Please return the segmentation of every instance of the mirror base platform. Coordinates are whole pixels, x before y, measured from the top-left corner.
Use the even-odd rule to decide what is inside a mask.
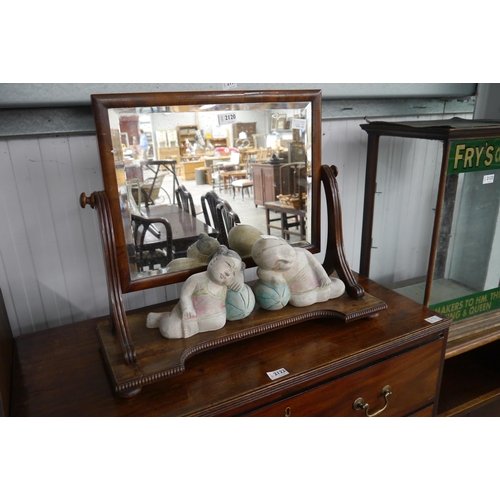
[[[162,306],[155,306],[127,315],[129,330],[133,338],[136,357],[135,363],[127,364],[124,360],[123,353],[119,338],[113,331],[110,321],[104,321],[98,325],[97,331],[104,360],[114,392],[121,397],[130,397],[138,394],[143,387],[183,373],[186,369],[185,364],[190,357],[202,352],[259,335],[269,333],[282,328],[320,318],[331,318],[333,336],[338,325],[362,319],[368,319],[387,307],[383,301],[365,293],[361,299],[355,301],[346,294],[338,298],[301,308],[290,306],[278,311],[269,311],[257,309],[246,319],[226,323],[225,327],[216,331],[202,333],[187,339],[170,340],[163,338],[157,329],[147,329],[146,324],[146,317],[149,312],[164,312],[174,307],[176,301]]]
[[[98,325],[98,335],[105,363],[108,369],[113,389],[119,396],[130,397],[139,393],[144,386],[184,373],[186,360],[200,352],[304,322],[322,318],[332,318],[332,336],[335,332],[335,325],[365,318],[373,318],[378,312],[387,308],[384,302],[366,293],[350,269],[344,249],[340,200],[336,178],[338,174],[337,168],[324,165],[321,169],[321,179],[324,184],[328,207],[328,236],[325,259],[323,266],[330,276],[336,275],[346,285],[346,293],[341,297],[307,307],[297,308],[289,305],[278,311],[254,310],[246,319],[227,323],[223,328],[213,332],[202,333],[188,339],[167,340],[161,336],[158,330],[146,328],[146,317],[148,312],[164,312],[174,307],[175,301],[164,308],[149,308],[145,311],[127,314],[124,307],[122,288],[120,283],[113,228],[108,200],[105,192],[95,192],[88,198],[83,192],[79,200],[82,208],[88,205],[97,210],[102,235],[108,282],[110,309],[110,319]]]

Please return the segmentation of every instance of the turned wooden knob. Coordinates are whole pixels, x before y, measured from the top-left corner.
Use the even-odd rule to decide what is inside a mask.
[[[90,205],[92,209],[95,205],[95,196],[93,192],[89,198],[85,193],[81,193],[80,198],[80,205],[83,209],[84,208],[88,205]]]

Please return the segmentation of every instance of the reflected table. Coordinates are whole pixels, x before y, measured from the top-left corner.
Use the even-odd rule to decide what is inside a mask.
[[[152,171],[154,175],[152,184],[151,189],[152,190],[157,178],[160,169],[164,169],[173,175],[173,182],[172,201],[175,200],[175,191],[179,186],[179,182],[177,176],[176,170],[176,166],[177,162],[174,160],[150,160],[146,161],[143,161],[140,163],[141,169],[145,167],[151,171]]]
[[[162,217],[167,219],[171,226],[173,243],[177,257],[185,256],[186,251],[189,246],[197,241],[199,234],[204,233],[216,238],[218,234],[215,229],[180,208],[176,205],[153,205],[143,209],[142,212],[144,216],[152,218]],[[157,242],[158,240],[153,234],[147,234],[145,241],[146,246],[150,242]],[[164,228],[159,227],[160,233],[160,239],[165,237]]]

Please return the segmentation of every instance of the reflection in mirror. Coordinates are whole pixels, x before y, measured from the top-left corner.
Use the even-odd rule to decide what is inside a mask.
[[[126,292],[185,281],[188,276],[205,268],[208,256],[200,253],[199,248],[212,248],[214,242],[222,245],[257,234],[281,236],[291,244],[305,248],[314,253],[320,251],[320,222],[319,211],[321,136],[321,92],[316,90],[257,92],[196,92],[94,95],[92,101],[96,123],[106,196],[109,203],[121,289]],[[249,256],[242,256],[247,267],[255,265]],[[247,242],[237,247],[249,248]]]
[[[211,236],[223,243],[235,220],[258,229],[260,233],[282,236],[294,245],[307,246],[311,240],[311,227],[307,222],[311,217],[311,102],[286,102],[285,103],[237,104],[228,109],[225,105],[206,105],[118,108],[109,109],[109,121],[115,143],[113,147],[117,182],[132,280],[197,267],[205,263],[187,257],[190,247],[196,246],[200,234]],[[233,214],[233,223],[227,226],[227,218],[218,216],[214,206],[205,203],[205,195],[212,190]],[[143,218],[154,220],[149,226],[143,224]],[[171,260],[183,259],[176,263]]]

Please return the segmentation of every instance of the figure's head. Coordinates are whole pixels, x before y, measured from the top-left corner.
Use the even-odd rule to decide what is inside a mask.
[[[281,238],[264,236],[258,239],[253,246],[252,251],[252,257],[255,263],[261,268],[265,270],[281,271],[285,271],[291,268],[295,262],[296,258],[296,253],[294,248]]]
[[[210,260],[207,267],[207,274],[210,280],[222,286],[230,286],[233,282],[242,280],[245,266],[240,257],[237,253],[228,249],[225,245],[220,245],[217,250]]]

